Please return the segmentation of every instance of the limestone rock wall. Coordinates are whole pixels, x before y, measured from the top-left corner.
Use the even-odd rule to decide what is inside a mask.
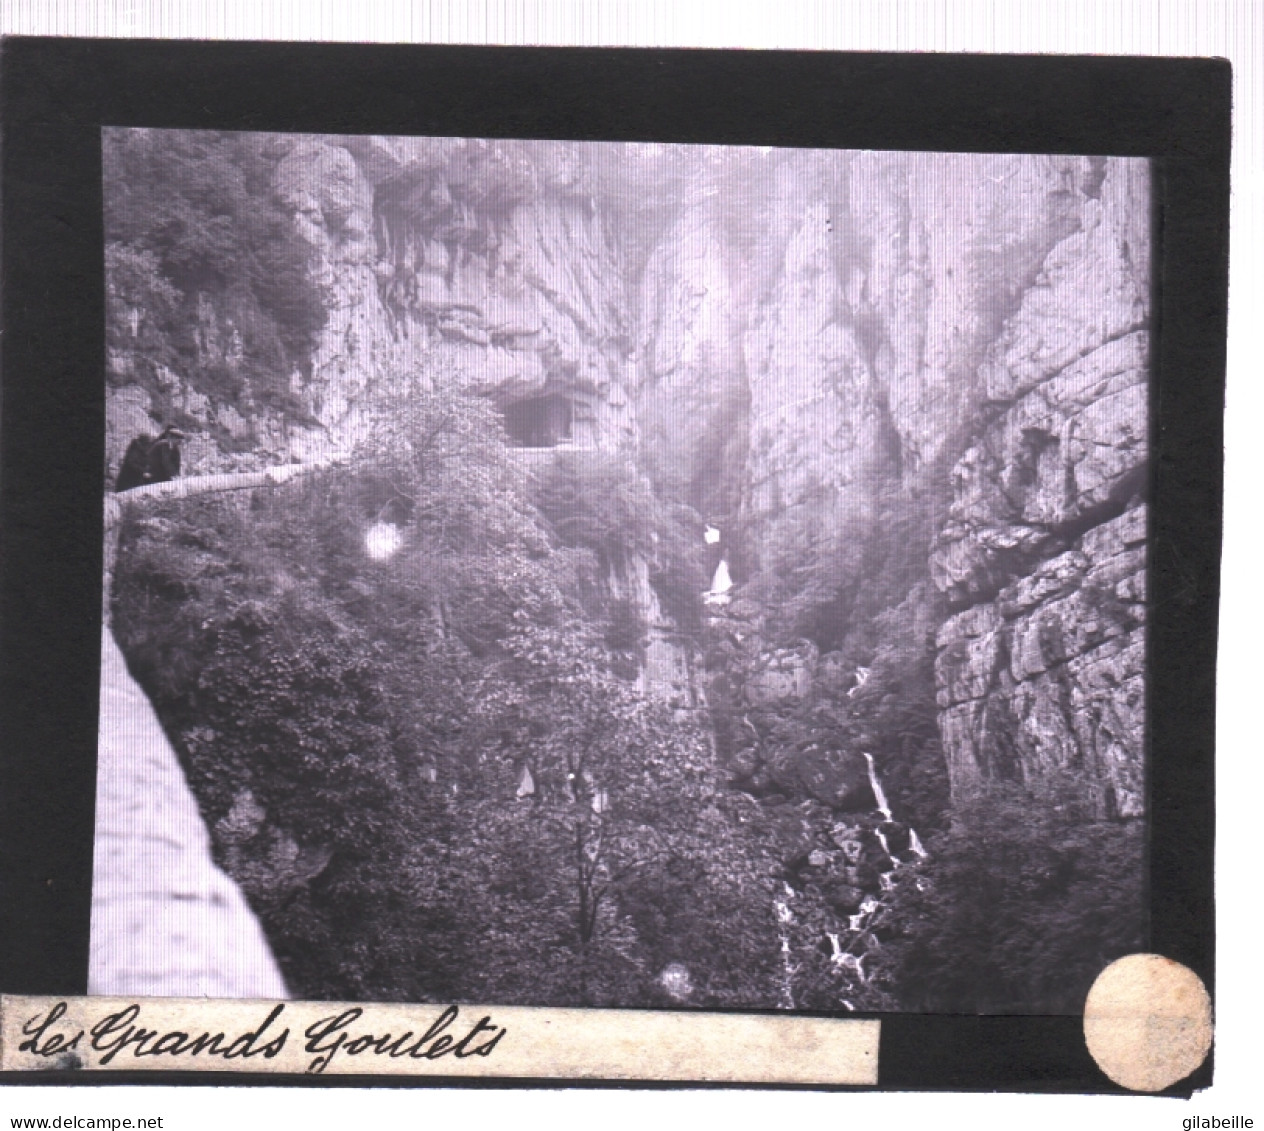
[[[752,295],[742,352],[750,403],[743,515],[754,566],[785,573],[788,561],[828,561],[842,586],[859,579],[882,499],[936,489],[992,396],[985,364],[1008,317],[1017,309],[1053,247],[1077,230],[1096,202],[1098,163],[1086,158],[996,155],[861,153],[838,158],[799,153],[780,166],[774,208],[787,230],[770,242],[780,255],[763,288]]]
[[[645,630],[638,682],[641,691],[679,710],[692,710],[705,706],[705,694],[697,675],[694,649],[679,628],[665,612],[650,579],[649,564],[642,555],[633,555],[620,566],[612,570],[605,580],[607,592],[615,601],[626,601],[635,609]]]
[[[1149,273],[1149,188],[1144,162],[1067,156],[747,151],[737,161],[709,151],[661,165],[672,186],[625,182],[626,167],[599,148],[582,157],[563,143],[285,136],[263,140],[276,162],[274,191],[310,248],[329,317],[309,367],[288,377],[310,420],[285,419],[265,405],[237,409],[191,388],[179,373],[162,375],[165,401],[208,425],[187,447],[191,472],[245,469],[346,450],[361,432],[367,393],[387,395],[397,376],[463,383],[503,403],[550,393],[573,405],[572,445],[634,451],[664,493],[724,527],[736,591],[767,654],[749,657],[754,697],[807,642],[775,621],[773,582],[808,606],[836,603],[840,628],[815,644],[857,665],[854,624],[905,595],[872,562],[886,519],[928,499],[947,516],[925,532],[931,577],[955,612],[940,634],[940,723],[955,786],[1007,766],[1137,764],[1140,750],[1057,723],[1056,681],[1105,680],[1136,688],[1141,638],[1137,571],[1136,515],[1144,476]],[[654,628],[643,679],[680,701],[701,702],[692,662],[640,577],[611,580]],[[110,445],[113,460],[158,411],[151,391],[129,380],[130,356],[111,356]],[[231,367],[241,348],[229,309],[201,302],[194,336],[206,356]],[[1072,622],[1092,595],[1105,592],[1102,634],[1080,640]],[[1000,718],[1030,721],[1029,749],[999,751]],[[1122,769],[1111,780],[1121,809],[1137,791]],[[1027,656],[1002,679],[1001,652]],[[745,581],[764,578],[764,609]],[[1054,614],[1064,622],[1063,643],[1050,642]],[[1041,668],[1028,670],[1037,625]],[[1102,532],[1127,529],[1119,546]],[[804,575],[819,591],[795,590]]]
[[[425,373],[473,387],[502,403],[546,391],[567,395],[575,405],[575,443],[609,449],[634,443],[637,423],[629,399],[636,378],[629,304],[619,250],[579,173],[568,175],[551,143],[494,143],[456,139],[378,139],[277,135],[259,141],[276,161],[273,192],[314,254],[311,271],[323,294],[327,318],[309,365],[288,375],[289,391],[303,410],[296,415],[265,404],[234,404],[192,388],[187,376],[159,366],[157,395],[136,377],[143,350],[112,352],[106,450],[113,471],[131,437],[176,411],[205,429],[186,444],[187,468],[197,474],[242,470],[345,452],[364,432],[366,399],[373,394],[390,397],[392,382]],[[241,361],[241,337],[231,303],[223,296],[199,295],[194,334],[199,361],[232,372]]]
[[[364,396],[375,390],[389,397],[392,377],[421,370],[440,372],[503,401],[547,391],[565,393],[575,401],[578,439],[591,446],[616,447],[630,439],[631,415],[627,410],[630,340],[620,264],[604,222],[577,186],[548,175],[547,156],[521,144],[435,139],[320,139],[298,143],[277,167],[277,190],[317,254],[330,317],[301,392],[332,437],[343,440],[357,436]]]
[[[737,511],[749,425],[749,394],[742,338],[749,312],[748,283],[730,254],[712,197],[704,196],[701,202],[685,210],[649,258],[639,289],[639,379],[637,400],[645,453],[664,488],[720,522]]]
[[[1081,227],[1054,247],[981,368],[988,395],[988,418],[952,472],[953,504],[930,561],[934,581],[960,611],[940,629],[937,673],[941,726],[954,792],[987,778],[1031,779],[1053,770],[1084,774],[1102,814],[1138,815],[1144,811],[1145,475],[1147,455],[1149,262],[1148,258],[1149,186],[1140,163],[1110,161],[1099,194],[1084,210]]]
[[[894,429],[899,434],[901,471],[908,477],[935,465],[972,425],[982,397],[980,365],[1006,319],[1014,310],[1052,247],[1078,227],[1099,171],[1094,159],[1058,156],[865,153],[852,158],[846,189],[847,221],[839,240],[839,261],[852,318],[866,347]]]
[[[989,779],[1037,781],[1052,769],[1082,775],[1101,815],[1136,816],[1144,813],[1145,507],[1139,506],[1085,534],[1074,549],[1055,556],[1000,591],[993,600],[977,604],[946,622],[940,631],[937,667],[940,724],[953,789],[960,792]]]
[[[743,342],[750,378],[749,453],[747,468],[746,520],[752,529],[751,548],[752,566],[774,568],[787,558],[831,557],[840,581],[858,574],[880,481],[894,472],[889,424],[883,410],[873,369],[846,314],[844,286],[831,253],[830,204],[819,200],[808,206],[803,221],[788,243],[781,275]]]
[[[578,438],[592,446],[615,447],[629,439],[631,418],[627,408],[629,329],[620,264],[604,222],[577,186],[548,175],[547,156],[521,144],[433,139],[321,139],[299,143],[277,166],[277,190],[317,254],[330,317],[301,393],[333,437],[355,437],[364,394],[375,390],[389,397],[393,376],[424,370],[446,374],[502,402],[546,391],[564,392],[575,400]]]
[[[865,153],[823,163],[815,154],[783,156],[771,189],[773,207],[763,268],[739,287],[722,248],[695,254],[686,273],[697,282],[691,342],[739,329],[742,355],[724,363],[747,397],[739,552],[745,570],[810,605],[852,588],[839,636],[819,643],[846,651],[867,591],[886,583],[873,569],[872,547],[888,537],[881,523],[922,500],[943,517],[928,531],[930,576],[953,610],[937,636],[940,727],[954,791],[989,777],[1031,778],[1056,768],[1085,777],[1100,813],[1136,814],[1143,809],[1144,489],[1147,446],[1150,264],[1148,172],[1143,162],[1099,158]],[[776,637],[786,629],[756,615],[769,652],[747,664],[754,676],[732,690],[735,704],[758,697],[781,648],[806,644]],[[795,590],[796,575],[828,580],[818,592]],[[725,298],[726,314],[707,314],[714,293]]]

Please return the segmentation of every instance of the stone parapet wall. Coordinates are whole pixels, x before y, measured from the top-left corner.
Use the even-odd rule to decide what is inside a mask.
[[[288,991],[258,922],[236,885],[213,863],[208,833],[175,754],[145,694],[128,673],[123,657],[108,629],[103,633],[102,650],[97,795],[88,992],[96,995],[250,998],[286,998]]]

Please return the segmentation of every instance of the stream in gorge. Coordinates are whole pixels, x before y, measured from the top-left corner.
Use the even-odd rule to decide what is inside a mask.
[[[832,915],[837,929],[823,929],[823,939],[829,942],[829,961],[844,977],[847,988],[837,1000],[848,1011],[856,1008],[851,998],[869,982],[865,961],[880,944],[874,930],[882,918],[885,896],[894,889],[896,872],[924,860],[928,854],[915,828],[897,823],[872,753],[861,750],[868,793],[867,805],[839,810],[815,833],[818,844],[824,839],[830,848],[809,850],[806,864],[818,886],[841,878],[854,880],[861,893],[854,912]],[[795,931],[811,932],[811,926],[800,924],[795,905],[803,900],[791,881],[782,879],[773,900],[779,950],[778,1009],[796,1009],[795,979],[802,965],[795,958]],[[739,637],[743,629],[734,629],[730,606],[743,595],[734,585],[724,533],[713,523],[706,524],[703,539],[712,564],[710,587],[702,595],[713,633],[717,629]],[[851,670],[850,685],[842,700],[850,713],[874,672],[863,664]],[[788,694],[776,706],[786,711],[805,689],[795,678],[777,689]],[[748,713],[742,721],[757,743],[763,742]],[[719,673],[724,684],[742,676],[727,667]],[[904,843],[900,851],[892,847],[890,836],[898,836]],[[807,939],[807,945],[814,948],[822,939]],[[810,800],[800,804],[813,807]]]
[[[899,901],[941,882],[963,798],[1075,773],[1075,836],[1120,836],[1145,815],[1146,470],[1149,354],[1149,172],[1145,161],[1072,155],[950,154],[114,130],[104,136],[109,345],[105,443],[112,480],[133,439],[174,423],[185,433],[183,478],[260,474],[357,455],[334,476],[186,506],[129,501],[112,601],[121,654],[169,736],[172,771],[189,779],[215,859],[252,904],[295,991],[336,1001],[450,994],[524,1004],[573,1002],[568,975],[523,962],[569,931],[576,904],[617,876],[585,930],[605,946],[608,1001],[646,1005],[642,976],[682,1003],[868,1011],[887,989],[877,950],[902,930]],[[601,859],[574,883],[551,830],[564,819]],[[1108,900],[1101,923],[1143,886],[1091,881],[1075,896]],[[387,936],[397,958],[366,973],[340,956],[374,952]],[[990,862],[993,809],[968,810]],[[596,733],[590,777],[563,762]],[[228,216],[241,234],[231,253],[210,239]],[[434,939],[468,948],[439,970]],[[285,265],[284,287],[246,263]],[[1064,836],[1010,820],[1014,835]],[[223,276],[188,268],[228,256]],[[641,850],[647,827],[671,850]]]
[[[830,962],[845,973],[854,993],[869,981],[864,961],[880,944],[872,930],[883,910],[882,894],[893,889],[895,872],[926,858],[928,854],[914,828],[907,827],[909,859],[903,859],[891,849],[883,825],[893,824],[893,816],[871,754],[864,752],[874,801],[874,808],[861,816],[871,820],[876,816],[881,822],[872,828],[873,835],[885,855],[887,867],[879,870],[880,892],[865,895],[857,911],[847,917],[847,928],[824,933],[831,947]],[[796,897],[795,888],[783,881],[780,892],[774,899],[774,911],[777,918],[781,968],[779,1008],[790,1010],[796,1008],[794,980],[797,969],[792,956],[791,930],[795,922],[793,903]],[[850,1012],[856,1007],[848,996],[840,996],[839,1003]],[[847,842],[843,850],[853,861],[859,853],[849,854],[848,849],[855,842]]]

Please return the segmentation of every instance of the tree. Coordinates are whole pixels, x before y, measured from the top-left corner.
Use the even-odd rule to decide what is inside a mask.
[[[289,374],[306,366],[326,321],[325,294],[312,276],[312,251],[272,191],[276,160],[260,135],[203,131],[107,130],[102,140],[110,344],[137,352],[148,362],[173,365],[197,390],[248,410],[253,402],[270,403],[303,420],[307,415],[289,391]]]
[[[590,615],[583,592],[604,579],[600,563],[653,544],[653,523],[634,525],[638,484],[627,485],[629,527],[576,527],[565,540],[534,505],[491,405],[463,392],[459,373],[400,381],[390,404],[368,413],[364,443],[347,464],[247,494],[159,498],[145,515],[126,514],[115,589],[115,625],[124,651],[180,751],[223,864],[251,897],[294,989],[308,997],[494,1000],[530,1004],[641,1004],[668,999],[658,975],[672,963],[686,963],[694,983],[693,1005],[774,1005],[777,946],[772,861],[741,801],[723,795],[708,738],[692,718],[644,696],[626,662],[629,626]],[[612,537],[637,530],[642,541],[621,549]]]
[[[1093,979],[1111,960],[1145,948],[1144,875],[1144,824],[1138,821],[1093,820],[1078,802],[1082,791],[1075,779],[1059,776],[1029,784],[997,783],[954,804],[950,828],[929,841],[930,856],[920,867],[902,871],[882,917],[888,939],[873,981],[908,1010],[938,1012],[1009,1012],[1067,1014],[1079,1013]]]
[[[106,316],[107,336],[110,346],[116,349],[130,349],[161,363],[170,360],[170,349],[163,332],[170,324],[181,296],[177,288],[161,274],[159,261],[153,253],[118,243],[107,243],[105,250],[106,280]]]
[[[407,743],[392,679],[372,616],[351,616],[338,591],[325,591],[326,541],[311,534],[338,527],[342,474],[261,490],[245,508],[229,496],[164,499],[146,513],[125,515],[114,593],[114,629],[134,675],[146,690],[179,754],[214,842],[218,860],[239,882],[259,915],[292,989],[308,998],[422,999],[444,997],[463,961],[430,860],[447,839],[446,814]]]
[[[500,656],[476,693],[479,760],[468,768],[476,782],[498,781],[485,830],[494,842],[529,842],[551,880],[537,892],[554,946],[564,938],[577,980],[566,997],[585,1003],[612,996],[627,1001],[646,974],[620,903],[634,879],[682,854],[681,834],[688,815],[698,811],[714,789],[700,736],[611,670],[609,652],[578,622],[555,629],[526,624],[502,643]],[[623,972],[611,978],[611,959]],[[496,853],[496,846],[481,844],[480,850]]]

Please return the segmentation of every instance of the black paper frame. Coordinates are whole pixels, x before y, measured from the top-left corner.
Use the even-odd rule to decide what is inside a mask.
[[[67,995],[86,991],[91,888],[101,613],[105,382],[101,129],[105,126],[677,142],[861,149],[1096,154],[1152,157],[1154,294],[1152,342],[1148,674],[1151,950],[1185,963],[1214,986],[1214,710],[1222,493],[1222,429],[1227,311],[1230,67],[1225,60],[1187,59],[558,48],[402,46],[7,38],[0,49],[0,777],[0,992]],[[982,1017],[883,1015],[880,1088],[1119,1092],[1092,1063],[1078,1017]],[[49,1074],[40,1083],[210,1082],[198,1074]],[[1211,1081],[1211,1061],[1168,1092],[1184,1094]],[[242,1076],[239,1083],[315,1083],[290,1077]],[[532,1081],[458,1081],[465,1086],[515,1086]],[[458,1082],[389,1078],[390,1086]],[[357,1086],[369,1079],[321,1080],[322,1086]]]

